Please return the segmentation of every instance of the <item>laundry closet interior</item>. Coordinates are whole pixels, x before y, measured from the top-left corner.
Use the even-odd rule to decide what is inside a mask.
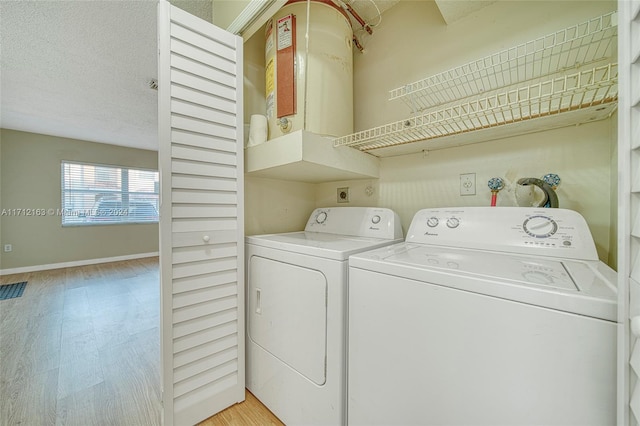
[[[268,149],[270,140],[263,145],[246,149],[245,199],[246,203],[245,232],[249,235],[302,230],[313,208],[331,206],[375,206],[391,208],[399,214],[405,232],[415,212],[422,208],[446,206],[489,206],[492,194],[486,183],[493,177],[501,177],[505,184],[497,199],[497,206],[516,206],[516,181],[528,177],[540,178],[549,173],[557,174],[562,180],[556,190],[561,207],[578,211],[587,219],[601,260],[616,267],[616,167],[617,118],[614,103],[603,104],[604,112],[592,110],[576,118],[553,113],[558,119],[547,123],[544,118],[527,120],[486,130],[466,131],[443,138],[434,138],[424,143],[407,143],[369,152],[376,156],[377,176],[366,176],[368,165],[356,164],[364,170],[357,179],[348,179],[342,171],[314,173],[314,164],[304,164],[293,172],[285,167],[265,167],[251,172],[252,161]],[[616,1],[602,1],[570,2],[484,2],[473,9],[455,8],[452,4],[477,2],[444,2],[442,13],[437,1],[399,1],[383,12],[381,22],[371,34],[355,29],[365,51],[353,48],[353,132],[362,132],[392,123],[407,121],[424,113],[425,109],[412,111],[411,100],[390,99],[394,90],[523,45],[529,44],[556,32],[570,33],[571,28],[604,17],[604,27],[613,27],[610,14],[616,10]],[[266,114],[265,77],[265,30],[261,28],[244,41],[244,122],[248,125],[253,114]],[[616,41],[614,36],[607,47],[614,56],[591,65],[571,64],[577,73],[615,61]],[[475,174],[475,195],[460,195],[460,177],[471,173]],[[349,188],[349,203],[338,203],[337,188]],[[552,76],[524,80],[524,85],[553,80]],[[309,85],[322,85],[322,81],[308,81]],[[425,110],[441,111],[446,105]],[[336,134],[330,139],[347,136]],[[603,49],[600,44],[590,49]],[[564,75],[573,73],[563,69]]]
[[[331,387],[333,361],[328,354],[324,376],[314,378],[291,364],[279,370],[295,352],[277,348],[252,329],[264,330],[261,317],[276,322],[260,307],[269,299],[266,279],[255,278],[261,273],[293,277],[296,270],[258,268],[255,255],[263,262],[270,256],[253,244],[262,245],[259,235],[297,232],[324,223],[332,208],[349,207],[385,208],[396,212],[406,237],[417,211],[446,208],[463,218],[472,207],[552,206],[575,211],[585,218],[595,244],[594,259],[617,269],[617,140],[617,3],[609,1],[577,2],[443,2],[439,1],[351,2],[363,15],[372,13],[371,3],[381,6],[383,14],[366,16],[371,28],[346,28],[337,2],[290,2],[261,28],[253,28],[244,42],[245,201],[245,231],[247,237],[247,387],[286,423],[339,422],[323,406],[324,397],[296,384],[298,375],[321,387]],[[351,377],[346,353],[344,374],[363,397],[349,393],[343,421],[354,424],[385,423],[383,401],[411,401],[411,396],[369,395],[371,371],[358,368],[367,363],[368,356],[354,355],[358,371]],[[594,386],[606,395],[613,394],[615,325],[609,322],[607,333],[596,336],[609,350],[593,359],[608,359],[601,367],[609,378]],[[540,202],[540,193],[531,189],[523,196],[523,182],[543,180],[551,185],[555,203]],[[345,328],[367,336],[367,322],[382,330],[374,314],[355,327],[344,315]],[[443,417],[427,417],[434,422],[468,422],[470,418],[449,416],[443,407]],[[344,347],[377,352],[375,339],[361,346],[348,340]],[[615,318],[615,291],[608,294],[608,322]],[[269,133],[256,143],[257,118]],[[606,413],[602,418],[611,419],[614,402],[606,397]],[[375,366],[387,359],[393,372],[393,354],[370,361]],[[351,86],[344,83],[342,72],[352,67]],[[287,406],[286,391],[295,393],[295,408]],[[416,316],[404,323],[403,330],[413,330]],[[390,303],[402,304],[402,297],[386,296]],[[359,309],[358,301],[348,300],[349,310]],[[607,273],[608,286],[615,286],[615,275]],[[345,56],[344,44],[351,45],[352,57]],[[294,61],[286,49],[300,50]],[[365,291],[355,295],[372,304]],[[297,35],[297,47],[289,32],[293,27]],[[284,255],[278,262],[297,262]],[[391,326],[387,340],[397,334]],[[384,247],[375,252],[384,258]],[[277,312],[296,309],[282,306]],[[308,407],[305,399],[317,399]],[[428,393],[428,384],[419,392]],[[417,420],[409,415],[404,421]]]

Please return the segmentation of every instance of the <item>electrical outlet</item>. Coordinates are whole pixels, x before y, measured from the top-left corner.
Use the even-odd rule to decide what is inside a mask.
[[[348,203],[349,201],[349,187],[343,187],[341,188],[337,188],[337,202],[340,203]]]
[[[10,244],[5,244],[4,247],[4,252],[11,252],[12,250],[12,245]]]
[[[460,196],[472,195],[476,195],[476,173],[469,173],[467,174],[460,174]]]

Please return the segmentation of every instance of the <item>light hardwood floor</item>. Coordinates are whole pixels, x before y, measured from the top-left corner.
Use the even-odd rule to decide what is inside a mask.
[[[199,426],[239,426],[243,425],[260,426],[284,426],[284,424],[272,413],[253,395],[249,391],[245,391],[246,399],[244,402],[230,407],[214,416],[200,423]]]
[[[113,263],[12,275],[0,276],[0,284],[28,281],[23,296],[0,301],[0,426],[82,425],[154,426],[160,424],[159,281],[157,257]],[[232,407],[205,421],[202,425],[283,425],[249,393],[246,402]]]
[[[127,425],[159,425],[159,320],[159,280],[157,258],[120,262],[5,276],[0,279],[1,284],[29,281],[22,297],[0,301],[0,425],[96,425],[100,424]]]

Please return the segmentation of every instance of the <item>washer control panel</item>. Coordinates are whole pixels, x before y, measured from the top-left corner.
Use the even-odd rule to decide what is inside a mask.
[[[415,243],[528,254],[534,254],[585,260],[598,260],[595,244],[587,224],[580,214],[572,210],[519,207],[464,207],[456,208],[425,209],[417,212],[409,228],[406,241]]]
[[[388,239],[396,239],[403,238],[402,230],[399,217],[394,211],[386,208],[352,207],[330,207],[315,209],[310,216],[304,231],[326,233],[364,237],[368,237]]]

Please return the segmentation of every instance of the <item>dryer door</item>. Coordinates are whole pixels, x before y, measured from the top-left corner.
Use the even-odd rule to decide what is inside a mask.
[[[324,384],[326,379],[327,301],[327,282],[325,276],[319,271],[253,255],[249,260],[248,275],[248,332],[251,340],[308,379],[319,385]]]

